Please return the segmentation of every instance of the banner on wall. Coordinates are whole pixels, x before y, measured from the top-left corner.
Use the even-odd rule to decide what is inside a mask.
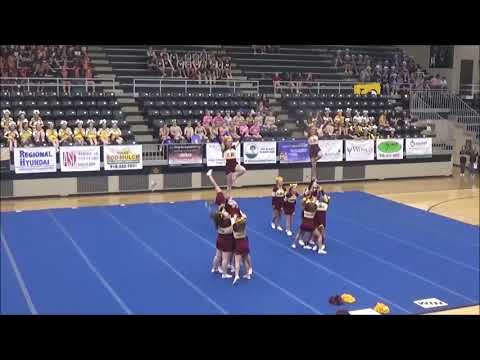
[[[432,138],[406,138],[405,141],[405,150],[407,158],[424,157],[432,157]]]
[[[100,171],[100,146],[65,146],[60,148],[60,163],[62,172],[92,171]]]
[[[381,87],[380,83],[372,82],[370,83],[358,83],[354,85],[354,93],[355,95],[359,95],[368,94],[375,90],[376,94],[381,94]]]
[[[14,161],[15,173],[19,174],[34,173],[39,173],[56,172],[56,152],[54,147],[43,147],[39,148],[14,148]]]
[[[295,163],[310,162],[308,144],[307,140],[292,140],[290,141],[283,141],[279,142],[279,157],[280,163]]]
[[[276,141],[266,141],[264,142],[244,142],[243,144],[244,164],[276,164]]]
[[[346,140],[345,143],[346,161],[365,161],[374,160],[374,140]]]
[[[376,158],[379,160],[384,160],[403,159],[403,147],[404,139],[376,139]]]
[[[206,154],[207,166],[210,167],[221,166],[225,166],[226,163],[221,149],[221,145],[218,143],[206,143]],[[236,146],[236,159],[239,164],[241,160],[241,153],[240,146]]]
[[[169,144],[168,147],[168,165],[181,165],[202,164],[202,160],[203,156],[202,151],[202,144]]]
[[[321,152],[322,156],[319,160],[319,162],[328,162],[343,161],[343,140],[320,140],[319,145]]]
[[[0,161],[9,161],[10,159],[10,149],[7,147],[3,147],[1,148],[0,149]]]
[[[103,149],[104,153],[103,156],[104,170],[135,170],[143,168],[142,153],[142,145],[105,145]]]

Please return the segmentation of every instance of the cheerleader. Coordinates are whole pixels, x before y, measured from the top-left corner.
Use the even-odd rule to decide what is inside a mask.
[[[100,139],[100,143],[103,145],[108,145],[110,142],[110,130],[111,129],[107,128],[107,124],[106,119],[103,119],[98,123],[102,126],[101,127],[98,131],[98,138]]]
[[[93,119],[89,119],[87,122],[88,127],[86,130],[86,137],[88,141],[89,145],[97,145],[97,131],[95,127],[94,126],[95,122]]]
[[[314,245],[312,249],[320,254],[326,254],[325,246],[326,224],[326,213],[329,205],[330,199],[329,195],[324,194],[318,202],[317,205],[317,210],[315,216],[315,230],[313,231],[312,238]]]
[[[283,179],[281,176],[277,176],[275,180],[275,184],[272,190],[272,203],[273,215],[271,225],[272,229],[276,229],[280,231],[283,231],[282,227],[279,224],[281,217],[283,209],[283,204],[286,192],[286,188],[283,183]]]
[[[84,145],[85,139],[85,130],[83,127],[83,122],[82,120],[78,120],[76,121],[77,127],[74,128],[74,131],[73,138],[76,145]]]
[[[204,142],[207,138],[207,132],[204,126],[200,123],[198,123],[195,128],[195,135],[199,136],[202,142]]]
[[[292,248],[296,248],[297,241],[301,246],[305,246],[304,238],[307,234],[309,241],[315,228],[315,220],[314,220],[317,209],[317,202],[313,197],[309,197],[304,199],[302,203],[301,225],[292,244]]]
[[[112,127],[110,131],[111,141],[112,143],[121,144],[124,142],[121,131],[118,127],[118,121],[116,120],[112,120]]]
[[[232,187],[235,184],[236,180],[246,172],[246,169],[237,162],[236,157],[236,148],[231,137],[225,136],[223,144],[223,155],[226,161],[226,165],[225,169],[227,182],[227,194],[230,195]]]
[[[26,119],[26,115],[25,111],[19,111],[19,115],[17,121],[17,129],[23,129],[24,124],[25,120],[27,123],[27,127],[28,125],[28,120]]]
[[[48,123],[48,128],[45,133],[48,143],[52,144],[55,148],[57,152],[59,151],[59,147],[58,134],[57,130],[54,127],[54,123],[50,121]]]
[[[5,131],[4,136],[7,140],[9,145],[10,152],[14,150],[12,149],[18,146],[17,140],[19,137],[18,131],[17,131],[15,122],[14,121],[10,121],[7,126],[8,126],[6,131]]]
[[[298,184],[291,184],[288,190],[285,195],[283,207],[286,223],[286,233],[288,236],[292,236],[292,232],[293,216],[294,216],[297,197],[300,196],[296,190]]]
[[[182,132],[181,128],[177,125],[177,123],[175,119],[173,119],[170,128],[170,135],[172,139],[176,142],[178,142],[184,139],[183,135],[182,137]]]
[[[2,111],[2,117],[0,121],[0,127],[6,131],[8,130],[8,126],[11,121],[13,121],[14,120],[10,118],[10,111],[7,109],[6,109]]]
[[[192,137],[194,134],[194,129],[193,129],[191,120],[188,120],[187,123],[186,127],[184,129],[184,137],[188,140],[186,141],[191,142],[192,138]]]
[[[72,137],[73,135],[72,130],[66,125],[68,124],[66,120],[62,120],[60,123],[61,127],[58,132],[59,142],[59,144],[70,143],[72,142]]]
[[[35,127],[37,122],[40,122],[41,124],[42,129],[44,125],[42,118],[41,119],[39,110],[34,110],[33,113],[33,115],[29,123],[29,125],[33,130]]]
[[[35,145],[37,146],[41,145],[45,143],[45,132],[42,127],[42,122],[38,121],[35,123],[35,127],[33,131],[33,140]]]
[[[214,216],[214,220],[218,235],[216,243],[216,251],[213,263],[212,272],[218,271],[222,274],[222,278],[230,278],[233,276],[228,273],[228,265],[230,261],[231,255],[235,247],[235,241],[233,235],[232,216],[225,210],[225,206],[221,205]],[[220,263],[221,261],[221,269],[219,269]]]
[[[28,124],[28,120],[24,119],[21,127],[20,134],[20,141],[22,146],[25,147],[30,146],[32,143],[33,134]]]
[[[316,177],[316,170],[317,162],[321,157],[321,152],[318,144],[319,142],[318,136],[317,133],[317,129],[313,127],[311,127],[309,133],[308,143],[309,147],[309,154],[311,162],[311,179],[315,179]]]
[[[234,285],[240,278],[239,274],[241,262],[243,262],[245,274],[243,277],[250,280],[253,271],[252,268],[248,237],[246,233],[246,227],[247,217],[244,213],[240,213],[240,215],[235,215],[232,222],[233,233],[235,244],[234,250],[235,266],[235,276],[233,282]]]

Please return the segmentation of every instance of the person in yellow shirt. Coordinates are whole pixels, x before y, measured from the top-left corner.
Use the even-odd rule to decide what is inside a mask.
[[[83,127],[83,121],[81,120],[77,120],[76,122],[77,126],[75,127],[73,136],[74,142],[77,145],[84,145],[85,141],[85,137],[86,135],[85,130]]]
[[[8,131],[10,122],[14,121],[13,120],[10,116],[11,113],[10,110],[6,109],[2,111],[2,116],[0,125],[2,126],[0,127],[6,131]]]
[[[42,129],[44,125],[42,118],[40,116],[40,111],[38,110],[34,110],[33,113],[33,115],[29,123],[29,126],[33,129],[35,129],[37,121],[38,122],[42,123],[41,124]]]
[[[38,121],[35,123],[35,127],[33,130],[33,140],[35,145],[39,146],[45,143],[45,132],[43,129],[42,122]]]
[[[46,131],[46,136],[48,143],[52,144],[55,148],[58,153],[59,150],[59,146],[58,133],[56,129],[54,127],[54,123],[51,121],[49,121],[48,124],[48,128]]]
[[[5,130],[4,136],[7,140],[9,145],[10,151],[13,151],[13,148],[17,147],[17,140],[19,137],[18,131],[17,131],[15,122],[14,121],[10,121],[10,122],[6,131]]]
[[[17,124],[16,122],[17,128],[18,129],[20,129],[20,132],[23,128],[23,125],[24,121],[27,121],[27,126],[28,124],[28,120],[26,119],[26,115],[25,111],[19,111],[18,115]]]
[[[20,129],[20,142],[23,147],[30,146],[32,143],[33,134],[32,131],[29,126],[28,121],[27,119],[23,119],[22,125]]]
[[[61,127],[58,132],[59,142],[59,144],[71,143],[72,141],[72,130],[66,125],[68,124],[66,120],[62,120],[61,123],[60,121]]]
[[[100,121],[100,125],[102,126],[98,131],[98,136],[102,145],[108,145],[110,142],[110,130],[111,129],[107,128],[107,123],[105,119],[103,119]]]
[[[111,139],[112,143],[121,144],[122,144],[124,140],[123,140],[122,136],[121,131],[118,127],[118,122],[117,120],[113,120],[112,123],[111,135]]]
[[[87,121],[88,127],[86,130],[86,137],[90,145],[97,145],[97,131],[95,127],[94,126],[95,123],[94,120],[90,119]]]

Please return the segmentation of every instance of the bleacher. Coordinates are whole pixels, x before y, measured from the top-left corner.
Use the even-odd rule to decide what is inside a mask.
[[[89,93],[81,92],[73,92],[69,95],[65,93],[60,93],[44,91],[39,92],[29,91],[9,91],[5,90],[1,92],[0,110],[9,109],[15,121],[21,111],[25,111],[27,119],[31,118],[35,109],[40,110],[40,116],[44,122],[52,120],[58,129],[62,120],[66,120],[69,127],[74,127],[77,119],[85,121],[92,118],[95,122],[95,127],[100,127],[99,122],[102,118],[107,120],[107,126],[111,127],[111,120],[118,120],[118,126],[122,131],[122,137],[127,141],[133,140],[129,125],[125,120],[114,93],[104,92]]]

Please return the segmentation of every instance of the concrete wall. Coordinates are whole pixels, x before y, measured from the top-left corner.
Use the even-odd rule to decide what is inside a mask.
[[[62,196],[82,194],[92,194],[160,190],[185,189],[199,189],[211,186],[204,173],[196,172],[197,173],[167,174],[144,174],[136,175],[59,178],[23,180],[0,180],[1,198],[20,197],[34,197],[58,195]],[[390,179],[406,177],[446,176],[452,175],[452,160],[440,162],[398,163],[371,165],[337,166],[322,164],[318,167],[317,178],[321,181],[330,183],[339,181],[360,180]],[[310,168],[306,167],[293,168],[250,170],[239,180],[239,185],[248,186],[271,185],[277,175],[282,175],[287,183],[295,182],[306,183],[310,181]],[[225,185],[225,175],[221,168],[213,174],[220,186]]]
[[[441,76],[445,76],[449,85],[450,90],[457,92],[459,91],[460,73],[460,68],[461,60],[473,60],[473,83],[478,84],[480,83],[480,71],[479,67],[480,51],[480,45],[455,45],[453,64],[453,69],[445,69],[429,68],[430,45],[399,45],[399,47],[405,50],[410,55],[414,57],[418,64],[427,69],[428,72],[433,75],[439,74]]]

